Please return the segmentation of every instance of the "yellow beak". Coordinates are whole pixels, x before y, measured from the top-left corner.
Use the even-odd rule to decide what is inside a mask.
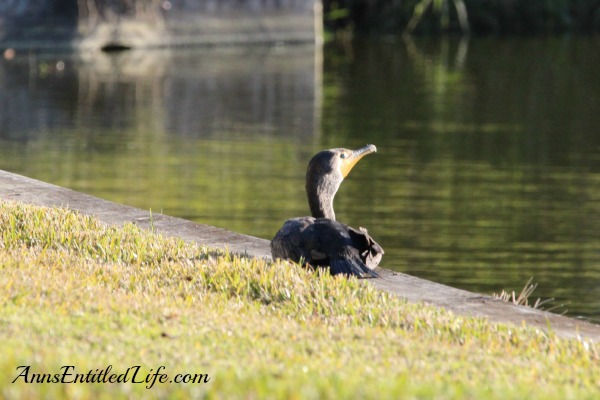
[[[358,163],[358,161],[368,154],[375,153],[377,150],[375,145],[370,144],[364,147],[353,151],[349,156],[342,160],[340,167],[342,175],[345,178],[356,164]]]

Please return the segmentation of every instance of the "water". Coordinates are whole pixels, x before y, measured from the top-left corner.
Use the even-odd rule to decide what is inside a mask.
[[[0,61],[0,168],[126,204],[270,239],[286,218],[308,214],[303,181],[307,160],[320,149],[340,146],[354,148],[373,142],[380,151],[360,162],[342,186],[335,201],[337,219],[355,226],[365,226],[386,251],[383,266],[457,287],[488,294],[521,289],[530,277],[539,285],[532,298],[556,298],[548,306],[565,304],[556,311],[597,320],[600,316],[600,118],[600,39],[576,37],[572,38],[404,40],[364,40],[326,46],[322,52],[311,47],[264,47],[134,52],[119,54],[25,54]]]

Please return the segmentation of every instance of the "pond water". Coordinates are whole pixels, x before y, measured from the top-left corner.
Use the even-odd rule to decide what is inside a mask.
[[[532,298],[555,298],[556,311],[600,321],[600,41],[595,37],[550,38],[366,40],[326,45],[322,50],[311,46],[190,49],[110,54],[18,54],[0,59],[0,168],[98,196],[106,199],[270,239],[286,218],[308,214],[303,181],[307,162],[314,153],[324,148],[378,145],[379,152],[360,162],[343,184],[335,201],[337,219],[354,226],[365,226],[386,251],[382,266],[457,287],[488,294],[521,289],[531,276],[539,285]]]

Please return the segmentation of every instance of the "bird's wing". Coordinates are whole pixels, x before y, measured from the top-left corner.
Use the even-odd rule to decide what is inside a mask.
[[[363,278],[376,277],[380,277],[375,271],[370,269],[360,260],[353,258],[338,258],[330,260],[330,270],[332,275],[340,274],[351,275]]]
[[[271,242],[271,249],[273,258],[288,259],[297,262],[310,262],[313,256],[311,250],[318,250],[311,241],[311,228],[314,222],[314,218],[310,217],[300,217],[287,220],[282,227],[277,233]]]
[[[348,231],[355,246],[358,250],[362,260],[368,268],[373,269],[378,266],[384,253],[384,251],[380,245],[376,242],[373,239],[368,233],[366,229],[361,227],[358,230],[348,226]]]

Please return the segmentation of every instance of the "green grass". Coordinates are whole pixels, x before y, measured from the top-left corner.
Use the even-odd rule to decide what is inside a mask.
[[[144,231],[135,226],[109,227],[92,218],[61,209],[49,209],[4,202],[0,209],[0,398],[188,398],[431,398],[574,399],[595,398],[600,388],[600,346],[587,342],[563,340],[550,333],[457,316],[438,308],[407,303],[360,281],[311,272],[291,264],[241,258]],[[75,365],[75,372],[84,373],[112,365],[114,373],[124,373],[126,369],[139,364],[142,376],[162,365],[170,380],[178,373],[209,374],[209,383],[157,383],[148,390],[145,383],[77,383],[69,384],[12,382],[19,373],[17,366],[31,366],[30,372],[56,374],[63,365]]]

